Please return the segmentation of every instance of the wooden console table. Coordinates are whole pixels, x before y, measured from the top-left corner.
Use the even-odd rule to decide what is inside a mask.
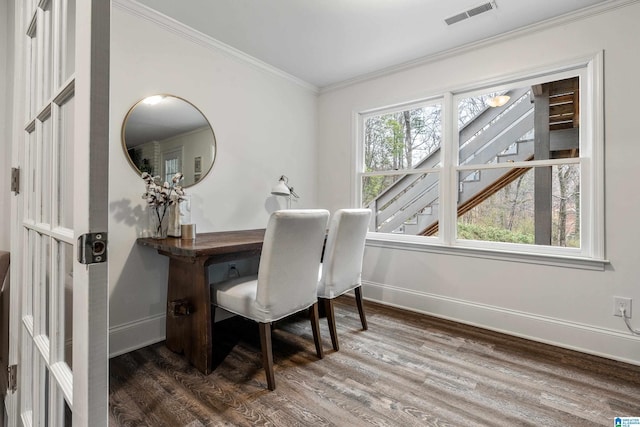
[[[195,240],[183,240],[179,238],[156,239],[148,238],[137,238],[138,244],[156,249],[158,253],[169,257],[166,327],[166,346],[176,353],[184,353],[187,359],[204,374],[209,374],[212,370],[212,330],[210,286],[208,278],[208,265],[226,262],[260,255],[264,238],[265,229],[247,230],[196,234]]]

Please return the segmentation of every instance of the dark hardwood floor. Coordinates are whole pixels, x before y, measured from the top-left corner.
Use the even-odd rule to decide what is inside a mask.
[[[160,343],[114,358],[110,362],[110,426],[389,426],[612,426],[615,416],[640,416],[640,367],[583,354],[426,316],[365,302],[369,331],[362,331],[354,299],[341,296],[335,305],[341,351],[332,351],[326,319],[320,319],[326,358],[316,359],[310,325],[305,314],[277,323],[273,335],[276,391],[268,392],[261,362],[257,324],[234,318],[217,323],[214,328],[214,356],[216,369],[206,377]]]

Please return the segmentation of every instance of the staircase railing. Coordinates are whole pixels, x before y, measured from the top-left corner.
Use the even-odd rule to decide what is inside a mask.
[[[533,144],[525,141],[517,142],[533,128],[533,105],[529,102],[528,89],[519,89],[510,92],[511,100],[501,108],[486,108],[460,130],[459,139],[461,145],[459,152],[460,164],[485,164],[492,161],[505,161],[506,156],[511,156],[509,160],[517,161],[529,159],[533,153]],[[423,234],[430,230],[437,230],[438,216],[438,186],[440,179],[438,173],[400,175],[396,181],[367,205],[374,212],[370,229],[388,233]],[[506,172],[498,169],[479,171],[462,171],[459,176],[460,187],[458,205],[465,203],[497,182],[501,182],[501,177]],[[437,167],[440,161],[439,147],[413,167],[416,169],[431,169]],[[510,153],[500,156],[511,147]]]

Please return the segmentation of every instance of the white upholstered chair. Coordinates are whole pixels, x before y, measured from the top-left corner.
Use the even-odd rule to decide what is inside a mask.
[[[266,231],[257,275],[237,278],[213,284],[211,289],[212,309],[214,320],[216,307],[221,308],[259,323],[262,352],[262,360],[269,390],[275,389],[271,340],[271,323],[293,314],[309,308],[311,324],[318,358],[323,357],[319,328],[317,301],[317,274],[319,268],[329,215],[329,211],[318,209],[286,210],[276,211],[270,216]]]
[[[361,284],[361,276],[365,242],[371,215],[370,209],[342,209],[335,212],[330,223],[323,260],[320,270],[318,288],[318,299],[324,306],[334,350],[339,350],[333,305],[333,299],[349,291],[354,290],[361,323],[364,330],[368,329],[362,301]]]

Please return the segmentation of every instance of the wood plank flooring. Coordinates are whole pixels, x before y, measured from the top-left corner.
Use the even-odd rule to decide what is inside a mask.
[[[341,351],[333,352],[325,319],[320,320],[326,358],[316,359],[310,325],[305,314],[276,323],[273,336],[276,391],[268,392],[261,362],[257,324],[235,318],[218,323],[214,326],[214,372],[206,377],[160,343],[114,358],[110,362],[110,426],[409,426],[612,426],[615,416],[640,416],[640,367],[584,354],[376,304],[364,302],[370,330],[362,331],[354,299],[342,296],[336,303],[336,316]]]

